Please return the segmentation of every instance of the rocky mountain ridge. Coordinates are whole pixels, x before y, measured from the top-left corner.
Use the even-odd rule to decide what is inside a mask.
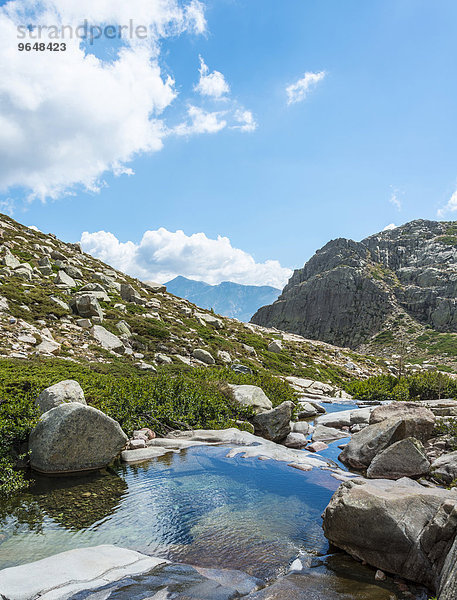
[[[252,318],[253,323],[273,327],[330,343],[378,353],[384,342],[403,341],[395,338],[395,333],[401,331],[404,343],[417,351],[413,338],[420,338],[429,329],[441,334],[454,334],[457,330],[457,223],[416,220],[394,229],[384,231],[366,238],[360,242],[342,238],[330,241],[322,248],[300,269],[296,270],[276,302],[260,309]],[[445,338],[454,345],[457,354],[457,342]]]
[[[167,289],[175,295],[188,300],[203,308],[211,309],[222,315],[235,318],[247,323],[259,307],[275,301],[282,290],[269,286],[242,285],[228,281],[215,285],[211,285],[207,283],[186,278],[181,275],[166,283]]]
[[[248,369],[267,369],[276,375],[305,377],[330,382],[359,375],[363,377],[382,372],[384,367],[369,359],[319,342],[312,342],[300,337],[218,316],[166,291],[165,286],[136,280],[82,252],[78,244],[66,244],[51,234],[45,234],[21,225],[7,216],[0,215],[0,358],[27,360],[57,356],[70,361],[97,363],[123,363],[138,370],[153,371],[163,367],[186,368],[195,366],[244,364]],[[268,349],[274,341],[275,350]]]

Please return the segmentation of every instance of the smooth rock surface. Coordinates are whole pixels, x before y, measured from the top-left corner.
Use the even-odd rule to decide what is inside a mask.
[[[73,380],[64,380],[49,387],[42,391],[38,397],[37,404],[42,414],[64,403],[78,402],[86,406],[86,402],[83,390],[78,382]]]
[[[134,551],[110,545],[98,546],[67,551],[33,563],[5,569],[0,572],[0,595],[9,600],[64,600],[81,591],[90,591],[120,579],[150,571],[160,565],[168,564],[166,560],[144,555]]]
[[[39,422],[30,434],[29,443],[31,465],[33,469],[46,473],[67,473],[104,468],[116,457],[125,445],[127,438],[118,423],[100,411],[92,407],[86,406],[78,402],[73,402],[59,405],[43,414]]]
[[[330,427],[324,426],[326,425],[318,424],[315,429],[312,435],[313,441],[329,442],[349,437],[351,435],[347,432],[343,432],[338,429]]]

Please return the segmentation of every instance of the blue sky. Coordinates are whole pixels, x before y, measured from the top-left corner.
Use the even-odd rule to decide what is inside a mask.
[[[244,277],[242,260],[233,274],[228,267],[222,272],[200,260],[194,270],[184,264],[186,257],[193,262],[199,245],[182,243],[179,259],[173,251],[170,263],[153,272],[163,238],[170,247],[174,239],[163,235],[142,246],[141,239],[146,230],[184,231],[185,236],[203,232],[210,241],[222,236],[229,238],[231,247],[247,253],[259,266],[272,259],[286,268],[298,268],[321,246],[334,237],[362,238],[392,223],[399,224],[417,218],[453,220],[457,206],[457,163],[457,61],[454,42],[457,38],[457,5],[456,1],[394,0],[209,0],[202,2],[206,21],[205,32],[188,31],[159,39],[161,78],[172,75],[177,96],[160,114],[164,122],[177,126],[190,103],[209,111],[250,111],[257,126],[252,132],[232,128],[233,122],[216,133],[165,136],[161,150],[137,152],[126,164],[135,174],[115,176],[108,168],[100,177],[104,185],[97,191],[86,190],[80,183],[63,185],[53,199],[28,199],[32,189],[18,177],[0,194],[0,206],[13,209],[15,218],[70,241],[80,240],[82,232],[109,232],[121,243],[132,241],[137,262],[121,261],[119,246],[102,249],[104,240],[92,238],[86,242],[91,251],[130,270],[162,276],[180,273],[213,281],[226,277],[248,283],[272,283],[288,277],[273,265],[274,277],[267,277],[268,267],[254,271],[248,258]],[[230,87],[229,99],[202,98],[194,89],[199,79],[199,54],[210,71],[218,70]],[[303,100],[288,105],[286,88],[308,73],[325,73],[325,77],[311,87]],[[97,57],[109,59],[110,47],[104,42],[93,46]],[[204,242],[201,252],[218,254],[216,246]],[[8,148],[0,147],[2,161],[9,162]],[[76,72],[73,84],[76,95],[81,83]]]

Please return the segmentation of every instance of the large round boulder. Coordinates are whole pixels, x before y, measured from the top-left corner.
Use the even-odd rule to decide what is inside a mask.
[[[29,443],[31,465],[33,469],[45,473],[69,473],[104,468],[118,455],[125,445],[128,439],[118,423],[97,409],[75,402],[62,404],[44,413],[36,426],[30,434]]]
[[[64,403],[77,402],[86,406],[86,402],[83,390],[78,382],[74,380],[64,380],[43,390],[38,397],[37,404],[41,413],[42,414]]]

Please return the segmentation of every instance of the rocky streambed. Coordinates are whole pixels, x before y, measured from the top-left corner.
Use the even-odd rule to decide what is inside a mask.
[[[30,491],[1,505],[0,566],[0,593],[6,600],[50,599],[119,599],[228,598],[350,600],[426,599],[428,590],[440,590],[442,600],[455,599],[454,573],[457,493],[436,485],[436,479],[453,477],[453,455],[446,450],[451,441],[432,437],[435,420],[456,409],[454,403],[441,401],[428,406],[404,403],[378,407],[358,407],[346,399],[325,397],[322,389],[320,394],[310,391],[299,400],[303,415],[308,410],[308,419],[284,424],[291,407],[262,407],[260,424],[268,438],[282,435],[282,444],[236,428],[219,431],[174,432],[166,438],[156,438],[147,430],[138,433],[122,452],[122,462],[86,475],[59,477],[35,474]],[[48,439],[48,452],[37,453],[35,470],[58,473],[76,459],[74,447],[59,453],[52,443],[67,443],[53,416],[57,414],[68,432],[92,411],[71,381],[40,396],[44,418],[31,441]],[[97,415],[87,430],[82,457],[88,467],[110,460],[104,455],[103,436],[113,433],[115,446],[109,452],[119,452],[126,440],[113,424]],[[242,389],[235,392],[254,397],[256,402],[266,402],[257,391]],[[101,456],[95,452],[97,444],[103,446]]]

